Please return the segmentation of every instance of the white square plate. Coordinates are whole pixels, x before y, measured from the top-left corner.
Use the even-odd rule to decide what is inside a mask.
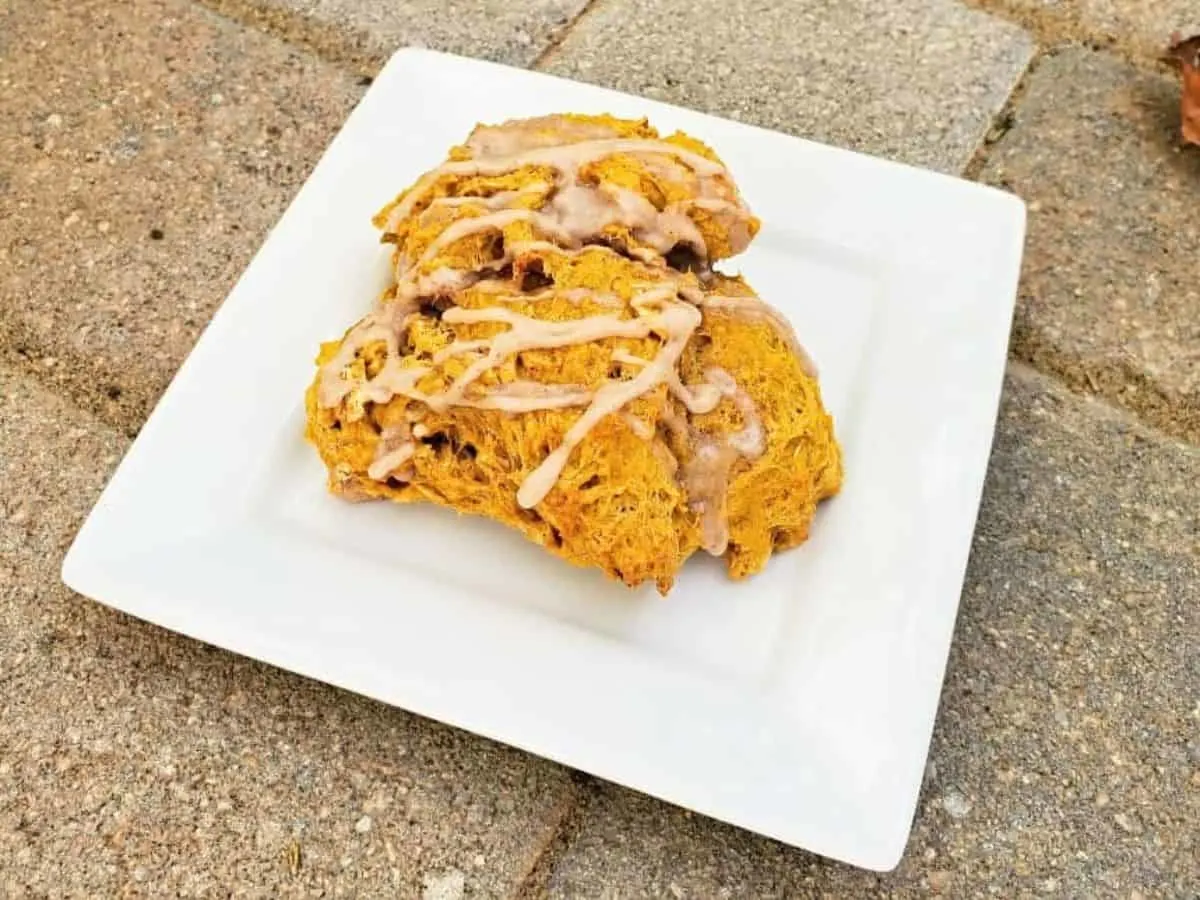
[[[349,119],[187,359],[78,535],[62,569],[69,587],[170,629],[493,738],[732,823],[865,867],[889,870],[902,855],[917,799],[993,434],[1024,232],[1024,206],[1016,198],[981,186],[567,80],[424,51],[406,50],[394,56]],[[749,251],[722,268],[743,271],[762,296],[783,310],[821,367],[823,391],[845,450],[846,488],[822,508],[808,544],[774,558],[765,573],[742,584],[728,581],[716,561],[694,559],[666,601],[557,560],[500,525],[427,506],[350,505],[326,494],[324,469],[302,437],[302,399],[318,344],[339,334],[366,310],[387,279],[387,255],[369,221],[372,213],[464,138],[474,124],[559,111],[646,116],[664,133],[681,128],[716,148],[765,226]]]

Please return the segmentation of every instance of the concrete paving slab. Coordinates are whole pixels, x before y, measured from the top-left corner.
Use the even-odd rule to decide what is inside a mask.
[[[64,589],[58,581],[58,567],[69,541],[126,446],[125,438],[25,378],[0,368],[0,745],[0,897],[427,897],[445,899],[512,896],[547,846],[576,795],[570,774],[561,768],[473,736],[186,639],[101,607]]]
[[[921,801],[911,841],[899,869],[884,876],[858,871],[607,785],[596,791],[576,824],[579,832],[547,878],[551,898],[744,898],[945,897],[1192,898],[1200,881],[1200,846],[1194,825],[1200,815],[1200,667],[1200,521],[1193,495],[1200,476],[1200,450],[1141,428],[1094,401],[1082,400],[1025,369],[1010,375]]]
[[[80,401],[128,430],[137,427],[363,90],[353,77],[297,50],[182,0],[134,0],[119,4],[52,0],[0,5],[0,87],[6,113],[0,119],[0,329],[3,354],[73,393]]]
[[[376,68],[402,46],[419,46],[521,66],[531,65],[587,5],[587,0],[495,0],[450,4],[433,0],[200,0],[220,12],[264,28],[291,41],[317,47],[324,53],[365,68]]]
[[[1200,33],[1200,7],[1192,0],[965,0],[969,4],[1021,23],[1035,32],[1049,47],[1069,41],[1081,42],[1110,49],[1144,61],[1155,58],[1167,45],[1173,31],[1180,30],[1186,35]]]
[[[1034,48],[1030,37],[1017,27],[947,0],[899,0],[884,5],[858,0],[834,4],[813,0],[773,3],[760,0],[656,0],[651,10],[638,0],[602,0],[585,14],[543,66],[547,71],[906,162],[956,173],[966,164],[1030,60]]]
[[[1074,48],[1048,57],[1036,68],[1015,111],[1012,129],[992,148],[981,178],[1017,192],[1029,206],[1028,239],[1013,338],[1014,353],[1039,369],[1059,375],[1080,390],[1098,393],[1131,409],[1159,428],[1200,443],[1200,282],[1197,259],[1200,236],[1196,199],[1200,184],[1200,151],[1179,148],[1179,85],[1168,78],[1144,73],[1105,55]]]

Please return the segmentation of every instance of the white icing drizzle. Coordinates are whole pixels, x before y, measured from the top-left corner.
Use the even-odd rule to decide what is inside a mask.
[[[574,181],[579,169],[590,163],[617,154],[653,154],[669,156],[685,164],[702,180],[725,176],[731,187],[724,165],[666,141],[653,139],[609,138],[533,148],[506,155],[479,156],[472,159],[446,162],[427,173],[400,199],[389,213],[385,227],[386,232],[395,232],[432,185],[445,175],[470,176],[495,176],[508,174],[525,167],[542,166],[553,169],[560,178],[559,188]]]
[[[383,429],[376,447],[373,459],[367,470],[369,477],[375,480],[385,480],[412,457],[415,447],[412,430],[408,420],[404,419]]]
[[[479,196],[471,195],[438,197],[430,201],[426,211],[442,207],[455,207],[477,205],[489,210],[496,210],[512,206],[514,202],[525,196],[538,195],[548,191],[554,186],[547,182],[536,181],[524,186],[517,190],[502,191],[486,196]]]
[[[673,396],[683,402],[688,411],[694,414],[701,414],[709,412],[717,406],[721,398],[721,391],[713,384],[704,383],[688,386],[683,384],[677,371],[673,371],[667,374],[666,383]],[[626,364],[640,366],[646,365],[649,361],[629,353],[619,347],[612,355],[613,361]]]
[[[626,227],[647,247],[629,246],[627,252],[649,262],[655,262],[679,243],[690,245],[702,258],[706,253],[704,238],[687,214],[671,209],[660,211],[644,197],[632,191],[606,185],[590,186],[569,181],[563,183],[544,210],[499,208],[481,215],[456,220],[444,229],[424,250],[415,263],[409,264],[406,256],[401,255],[397,273],[397,296],[409,298],[431,290],[435,292],[445,284],[464,286],[443,273],[455,270],[442,268],[431,274],[421,275],[421,268],[435,259],[449,246],[467,237],[491,231],[501,231],[511,224],[526,223],[553,240],[555,249],[578,250],[613,225]],[[519,248],[506,248],[502,257],[487,264],[488,269],[500,268],[513,260]],[[522,251],[543,249],[543,242],[523,242]],[[472,274],[464,274],[460,279],[470,279]]]
[[[631,229],[638,240],[649,245],[650,250],[638,247],[628,247],[629,252],[646,255],[653,261],[680,243],[690,246],[702,257],[707,255],[704,238],[695,224],[687,215],[672,206],[660,211],[642,194],[603,183],[593,186],[567,181],[557,191],[547,207],[553,216],[580,240],[599,234],[612,225],[620,225]]]
[[[348,332],[335,356],[323,366],[318,379],[318,403],[329,409],[357,390],[360,401],[381,404],[402,395],[438,411],[457,406],[516,413],[585,407],[561,441],[521,484],[516,499],[524,509],[538,505],[557,483],[574,450],[605,417],[618,413],[639,438],[654,441],[654,425],[633,415],[625,407],[662,384],[693,416],[713,411],[725,398],[737,405],[743,424],[739,430],[721,437],[693,428],[668,400],[659,420],[691,446],[693,452],[683,468],[660,440],[653,447],[680,480],[701,521],[704,548],[715,555],[724,555],[729,541],[725,510],[729,479],[737,459],[756,460],[765,450],[765,435],[753,401],[723,369],[709,368],[703,382],[685,386],[678,372],[679,359],[702,320],[702,310],[717,310],[771,323],[784,336],[810,375],[816,372],[785,318],[756,297],[705,295],[680,280],[647,286],[629,302],[635,316],[626,318],[614,312],[561,321],[538,319],[499,305],[480,309],[452,306],[441,314],[449,325],[493,323],[507,327],[487,339],[459,339],[434,354],[433,367],[459,356],[476,357],[447,388],[429,395],[416,388],[431,366],[404,364],[399,339],[423,297],[452,295],[471,286],[506,303],[555,298],[623,310],[625,303],[611,294],[580,287],[521,293],[513,281],[486,277],[528,253],[585,253],[612,225],[629,229],[639,244],[622,250],[663,268],[662,256],[681,244],[692,247],[703,262],[708,257],[703,236],[686,211],[694,207],[724,217],[735,253],[748,243],[750,217],[721,164],[666,141],[613,137],[611,128],[584,124],[567,135],[580,141],[562,145],[563,132],[548,135],[532,124],[515,134],[503,126],[478,128],[467,143],[475,158],[448,162],[427,174],[390,209],[385,230],[393,233],[442,176],[502,175],[530,166],[543,166],[555,172],[555,183],[538,182],[485,197],[441,197],[430,200],[422,215],[436,208],[474,208],[482,212],[450,222],[412,263],[399,253],[395,294]],[[661,341],[653,358],[642,358],[619,346],[612,351],[612,360],[638,368],[629,380],[604,379],[597,387],[518,380],[480,390],[479,378],[522,351],[558,348],[608,339],[645,339],[655,334]],[[642,194],[606,183],[586,184],[578,181],[581,167],[614,154],[637,154],[652,172],[690,179],[700,196],[659,209]],[[505,242],[501,256],[465,272],[448,266],[421,273],[453,244],[474,235],[500,231],[519,222],[532,226],[537,238]],[[367,474],[376,481],[401,476],[427,426],[406,424],[383,432]],[[373,378],[352,381],[344,372],[363,348],[379,341],[386,346],[383,366]],[[516,206],[525,196],[550,194],[541,210]]]
[[[367,470],[368,476],[374,480],[386,480],[397,469],[412,457],[416,446],[411,442],[407,442],[381,454],[377,449],[376,455]],[[385,440],[381,438],[378,448],[383,448],[386,444]]]
[[[458,340],[436,352],[432,358],[435,365],[441,365],[447,360],[456,356],[490,350],[492,346],[492,342],[486,338],[476,340]]]
[[[739,388],[735,380],[724,370],[715,367],[706,371],[706,376],[719,390],[722,396],[732,399],[743,417],[743,428],[722,438],[696,432],[694,443],[694,455],[685,467],[684,481],[689,502],[701,517],[702,548],[713,556],[723,556],[730,540],[726,508],[730,476],[738,457],[754,462],[765,451],[765,435],[752,398]]]
[[[559,144],[567,140],[595,140],[616,137],[617,131],[610,125],[593,121],[579,120],[557,115],[552,115],[519,120],[514,120],[495,125],[481,125],[476,127],[466,142],[473,156],[504,156],[531,149]]]
[[[597,306],[618,309],[624,308],[625,304],[621,298],[614,294],[581,287],[562,289],[555,287],[549,287],[540,291],[521,293],[519,286],[508,280],[491,279],[479,281],[470,286],[476,291],[494,296],[495,300],[501,303],[515,304],[520,303],[536,303],[546,300],[560,299],[579,305],[590,304]]]
[[[431,407],[442,408],[454,405],[462,396],[467,386],[512,355],[529,349],[550,349],[614,337],[646,338],[656,324],[651,318],[639,316],[630,320],[607,314],[557,322],[533,318],[502,308],[467,309],[456,306],[443,313],[443,321],[454,323],[500,322],[509,325],[509,329],[486,341],[457,341],[441,351],[447,358],[467,350],[487,349],[487,354],[470,365],[446,391],[429,399]],[[663,288],[643,295],[643,302],[647,302],[652,294],[662,295]],[[534,409],[535,400],[531,398],[530,409]],[[666,291],[673,296],[673,287]]]
[[[531,381],[515,381],[493,387],[478,397],[469,397],[459,401],[456,405],[482,409],[492,409],[514,414],[540,410],[549,410],[585,406],[593,400],[594,392],[587,387],[576,385],[543,384]]]
[[[420,287],[416,294],[421,295],[434,295],[449,296],[472,285],[481,277],[480,273],[466,270],[460,270],[449,267],[441,267],[421,277]]]
[[[647,364],[649,360],[631,353],[623,348],[617,347],[612,353],[610,359],[615,362],[641,367]]]
[[[621,413],[623,419],[636,436],[644,440],[650,440],[654,437],[655,431],[653,425],[633,414],[627,411]]]
[[[415,263],[408,265],[406,260],[401,261],[407,268],[397,272],[397,298],[413,299],[421,294],[423,285],[419,271],[422,266],[436,258],[447,246],[472,235],[500,230],[509,225],[520,222],[530,223],[549,236],[576,246],[576,240],[560,227],[553,217],[536,211],[524,209],[503,209],[479,216],[459,219],[450,224],[429,244]],[[499,261],[489,263],[489,268],[496,266]],[[506,265],[510,258],[501,263]],[[442,273],[444,268],[436,270]]]
[[[320,370],[317,395],[319,405],[328,408],[336,406],[355,389],[362,386],[346,377],[345,369],[354,361],[360,349],[372,343],[383,342],[387,349],[387,361],[385,368],[395,360],[398,366],[399,335],[408,316],[416,312],[416,306],[410,302],[388,300],[381,303],[378,308],[359,322],[346,334],[338,351]]]
[[[744,205],[731,203],[721,197],[704,196],[683,201],[680,205],[680,209],[702,209],[713,214],[715,218],[723,224],[727,232],[727,238],[734,254],[742,251],[750,244],[752,237],[750,226],[752,215]]]
[[[631,381],[607,381],[596,392],[589,406],[565,434],[563,440],[523,482],[517,493],[518,504],[527,509],[537,505],[556,483],[572,452],[599,421],[664,382],[676,365],[689,339],[702,320],[699,311],[689,303],[660,298],[660,311],[648,317],[652,322],[653,330],[666,335],[666,339],[653,359]],[[651,302],[643,296],[642,307]]]
[[[722,397],[731,398],[743,419],[743,427],[738,431],[728,436],[727,441],[740,454],[748,459],[757,459],[765,450],[765,434],[754,401],[737,383],[729,373],[719,367],[712,367],[704,372],[709,382],[716,387]]]
[[[390,356],[376,376],[365,383],[361,389],[361,396],[364,401],[379,404],[387,403],[395,396],[399,395],[418,400],[425,400],[424,395],[416,389],[417,382],[430,371],[426,366],[403,366],[401,356]]]
[[[714,385],[705,383],[688,386],[683,384],[677,372],[672,372],[668,377],[667,383],[672,394],[683,403],[692,414],[701,414],[709,412],[719,404],[721,397],[721,392]]]
[[[765,433],[753,401],[724,370],[714,367],[705,372],[706,378],[719,392],[720,396],[732,399],[744,420],[741,429],[723,437],[713,435],[695,428],[667,401],[659,419],[675,437],[692,448],[692,453],[678,475],[692,509],[700,516],[702,548],[711,555],[722,556],[728,548],[729,534],[726,507],[731,471],[739,457],[751,462],[759,458],[765,450]]]
[[[702,549],[714,556],[723,556],[728,546],[729,535],[726,509],[730,472],[738,454],[736,450],[727,443],[702,432],[693,432],[692,443],[693,452],[691,458],[684,464],[682,481],[692,509],[700,516]]]
[[[600,306],[619,308],[623,307],[624,303],[617,295],[605,292],[594,291],[588,288],[577,287],[553,292],[555,297],[581,304],[590,303]]]

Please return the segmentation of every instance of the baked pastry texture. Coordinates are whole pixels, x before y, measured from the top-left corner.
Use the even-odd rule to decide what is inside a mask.
[[[374,220],[393,249],[394,279],[372,309],[339,339],[321,346],[316,376],[307,393],[307,434],[329,470],[329,489],[350,500],[426,501],[498,520],[572,563],[597,567],[632,587],[651,580],[666,594],[683,562],[699,548],[724,558],[735,579],[760,571],[772,553],[805,541],[818,503],[839,491],[842,459],[813,367],[787,322],[741,279],[718,274],[712,264],[742,251],[759,229],[724,165],[706,145],[680,133],[662,139],[648,123],[601,116],[556,115],[478,127],[448,158],[381,210]]]

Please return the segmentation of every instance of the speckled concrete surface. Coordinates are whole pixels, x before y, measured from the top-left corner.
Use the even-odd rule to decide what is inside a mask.
[[[837,4],[808,0],[774,3],[757,0],[657,0],[650,15],[640,0],[604,0],[584,15],[544,66],[547,71],[856,149],[957,173],[967,161],[1030,59],[1034,47],[1025,33],[1009,24],[944,0],[905,0],[884,4],[853,0]]]
[[[1200,6],[1193,0],[1076,0],[1080,4],[1082,21],[1108,38],[1116,39],[1129,34],[1150,52],[1155,52],[1166,46],[1174,29],[1189,34],[1200,33]]]
[[[1095,402],[1077,398],[1022,368],[1010,375],[916,825],[905,858],[896,872],[878,876],[844,867],[611,787],[594,792],[572,844],[549,877],[551,897],[673,898],[1025,897],[1194,899],[1200,884],[1200,653],[1200,517],[1195,500],[1200,474],[1200,450],[1143,430]]]
[[[376,5],[358,0],[55,0],[0,3],[0,465],[0,897],[115,896],[658,898],[1034,897],[1195,900],[1200,884],[1200,529],[1196,500],[1200,452],[1018,365],[1011,374],[927,775],[909,850],[895,874],[855,871],[581,776],[450,728],[183,639],[84,601],[59,585],[58,566],[72,534],[157,395],[362,90],[362,66],[407,40],[515,63],[533,62],[584,0],[459,5],[449,12],[427,0]],[[1027,264],[1015,332],[1017,354],[1083,392],[1097,392],[1177,435],[1200,441],[1196,407],[1200,310],[1195,273],[1200,156],[1175,149],[1177,89],[1171,81],[1077,49],[1042,60],[1016,105],[1012,129],[988,150],[987,179],[1013,187],[1031,203]],[[834,4],[597,0],[548,59],[549,70],[953,172],[969,159],[1031,56],[1031,41],[1016,28],[945,0]],[[1039,29],[1048,42],[1112,28],[1115,49],[1151,48],[1194,7],[1179,0],[968,0],[992,9],[1053,11],[1076,30]]]
[[[58,585],[58,565],[72,535],[125,447],[124,439],[29,381],[0,369],[0,766],[0,897],[63,897],[403,897],[508,897],[532,868],[573,799],[575,789],[566,771],[507,748],[188,640],[95,605]]]
[[[970,5],[993,11],[1030,27],[1052,46],[1066,39],[1080,40],[1144,59],[1155,58],[1167,45],[1172,31],[1179,30],[1187,34],[1200,33],[1200,6],[1193,0],[966,0]]]
[[[587,5],[587,0],[491,0],[450,4],[432,0],[212,0],[200,0],[211,7],[236,18],[263,26],[285,37],[311,43],[337,56],[357,63],[379,65],[399,47],[414,45],[516,65],[530,65]]]
[[[1196,248],[1200,247],[1200,223],[1196,203],[1200,174],[1200,152],[1179,149],[1179,83],[1163,77],[1143,74],[1111,58],[1082,50],[1068,50],[1045,59],[1031,76],[1025,96],[1015,109],[1014,126],[992,150],[982,178],[1013,190],[1028,202],[1029,215],[1024,274],[1014,326],[1013,352],[1044,370],[1055,372],[1081,390],[1097,392],[1132,409],[1162,428],[1200,443],[1200,282]]]
[[[362,91],[355,79],[278,41],[240,27],[184,0],[132,0],[117,5],[99,0],[0,4],[0,90],[5,110],[0,122],[0,328],[6,356],[22,355],[32,367],[123,427],[136,428]]]

